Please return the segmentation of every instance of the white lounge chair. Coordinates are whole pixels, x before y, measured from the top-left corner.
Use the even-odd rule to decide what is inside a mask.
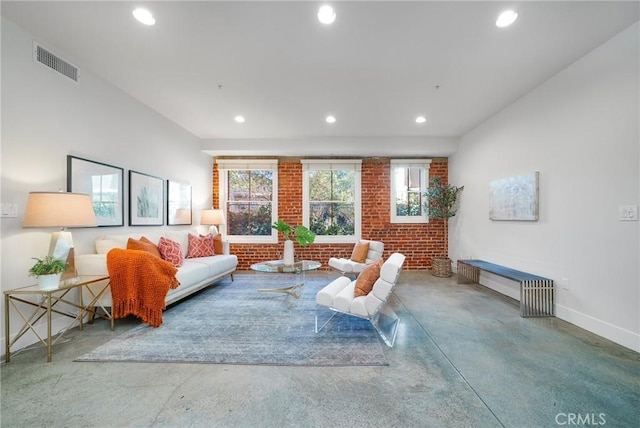
[[[319,291],[316,297],[316,301],[319,306],[325,307],[332,311],[325,321],[327,311],[323,308],[319,308],[316,314],[315,332],[319,333],[337,313],[341,313],[366,319],[370,321],[387,346],[392,347],[395,341],[399,319],[387,301],[399,277],[404,262],[405,256],[399,253],[393,253],[384,263],[380,269],[380,276],[375,282],[371,291],[367,295],[355,297],[356,280],[343,276],[336,279]]]
[[[368,250],[366,258],[363,262],[355,261],[348,258],[330,258],[328,264],[332,268],[337,270],[343,275],[352,275],[357,276],[364,268],[366,266],[378,260],[382,257],[384,250],[384,243],[379,241],[365,240],[361,240],[354,245],[354,251],[359,244],[368,243]]]

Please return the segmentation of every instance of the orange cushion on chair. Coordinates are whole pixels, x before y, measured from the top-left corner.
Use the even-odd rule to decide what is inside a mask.
[[[140,240],[132,239],[134,238],[129,238],[127,244],[127,249],[136,250],[140,250],[148,252],[160,258],[162,258],[157,246],[151,241],[147,238],[143,236]]]
[[[369,248],[369,242],[360,242],[355,246],[350,258],[352,261],[360,263],[365,263],[368,254]]]
[[[354,292],[355,297],[364,296],[368,294],[372,289],[376,281],[380,276],[380,272],[384,261],[383,259],[379,259],[379,260],[365,267],[358,277],[356,281]]]

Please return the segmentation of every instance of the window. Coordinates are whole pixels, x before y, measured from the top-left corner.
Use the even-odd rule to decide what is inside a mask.
[[[254,243],[277,243],[277,232],[270,227],[277,219],[277,160],[231,160],[221,159],[216,161],[220,175],[219,186],[219,206],[224,210],[226,223],[223,227],[230,242],[237,243],[249,242]]]
[[[316,234],[316,242],[321,243],[350,242],[356,242],[361,235],[361,160],[302,160],[303,168],[303,224]]]
[[[391,223],[427,223],[428,219],[424,212],[424,194],[428,185],[428,173],[431,160],[427,159],[403,160],[391,160]]]

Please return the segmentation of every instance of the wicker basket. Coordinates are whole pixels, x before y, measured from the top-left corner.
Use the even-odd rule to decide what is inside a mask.
[[[432,275],[438,277],[452,277],[452,272],[451,265],[452,261],[450,258],[444,257],[436,257],[432,259]]]

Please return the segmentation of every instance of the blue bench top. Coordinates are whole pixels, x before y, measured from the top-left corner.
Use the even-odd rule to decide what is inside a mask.
[[[499,265],[481,260],[460,260],[460,262],[506,278],[518,281],[551,281],[551,279],[535,275],[509,268]]]

